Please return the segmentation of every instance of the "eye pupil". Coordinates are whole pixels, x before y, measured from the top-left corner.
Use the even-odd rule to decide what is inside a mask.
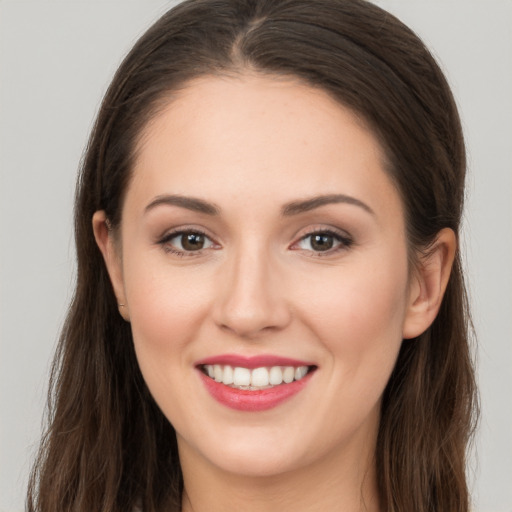
[[[328,250],[332,248],[334,243],[333,236],[326,234],[316,234],[312,235],[311,242],[311,246],[314,250],[319,251],[324,251]]]
[[[199,233],[190,233],[186,234],[183,234],[181,240],[182,248],[188,251],[201,250],[204,246],[205,240],[205,236]]]

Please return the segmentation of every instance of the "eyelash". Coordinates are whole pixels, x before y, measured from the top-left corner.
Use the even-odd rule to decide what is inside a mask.
[[[349,235],[345,233],[341,233],[332,229],[324,229],[320,228],[312,231],[301,237],[298,242],[294,243],[294,246],[311,237],[315,235],[325,235],[331,237],[339,244],[337,247],[331,248],[325,251],[312,251],[306,250],[307,252],[311,252],[315,255],[312,257],[326,257],[348,249],[354,244],[353,239]],[[300,249],[294,249],[297,250],[302,250]]]
[[[303,249],[305,251],[313,253],[315,257],[324,257],[332,255],[341,251],[349,249],[354,244],[353,240],[350,236],[331,229],[315,229],[301,237],[298,241],[294,243],[292,247],[315,235],[325,235],[333,238],[339,244],[337,247],[331,248],[325,251],[314,251]],[[173,239],[185,235],[197,235],[204,236],[212,245],[216,245],[205,232],[199,229],[195,228],[193,229],[181,229],[167,233],[157,243],[162,246],[165,251],[180,257],[193,257],[201,255],[204,249],[200,249],[196,251],[189,251],[177,249],[168,243]],[[294,250],[300,250],[302,249],[291,249]]]
[[[207,239],[213,244],[210,237],[206,233],[199,229],[195,228],[193,229],[181,229],[174,231],[168,233],[163,236],[157,243],[162,246],[164,250],[168,253],[174,254],[179,257],[191,257],[198,256],[204,251],[202,249],[195,251],[183,251],[175,248],[168,243],[173,239],[185,235],[199,235],[203,236]]]

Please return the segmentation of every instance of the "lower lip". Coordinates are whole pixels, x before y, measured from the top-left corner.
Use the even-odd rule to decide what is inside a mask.
[[[203,372],[199,371],[204,384],[211,396],[220,403],[232,409],[241,411],[254,412],[268,410],[273,408],[300,392],[308,383],[313,372],[311,372],[301,379],[287,384],[278,385],[270,388],[258,390],[244,390],[233,388],[218,382],[207,376]]]

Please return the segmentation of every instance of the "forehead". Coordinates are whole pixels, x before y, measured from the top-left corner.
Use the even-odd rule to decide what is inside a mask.
[[[369,200],[386,203],[390,199],[382,192],[398,197],[383,165],[384,155],[378,141],[362,120],[323,91],[293,80],[259,75],[244,75],[235,77],[205,77],[192,81],[167,103],[145,128],[140,140],[131,188],[136,188],[140,195],[164,193],[204,195],[207,199],[244,197],[246,202],[251,197],[282,203],[302,197],[318,194],[341,193],[365,197]]]

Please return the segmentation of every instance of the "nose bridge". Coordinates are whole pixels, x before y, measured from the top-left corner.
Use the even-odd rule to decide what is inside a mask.
[[[240,244],[227,259],[221,272],[222,290],[217,299],[216,310],[217,323],[222,327],[242,336],[253,336],[265,330],[282,328],[288,323],[290,315],[280,281],[279,269],[275,259],[265,245],[253,239]]]

